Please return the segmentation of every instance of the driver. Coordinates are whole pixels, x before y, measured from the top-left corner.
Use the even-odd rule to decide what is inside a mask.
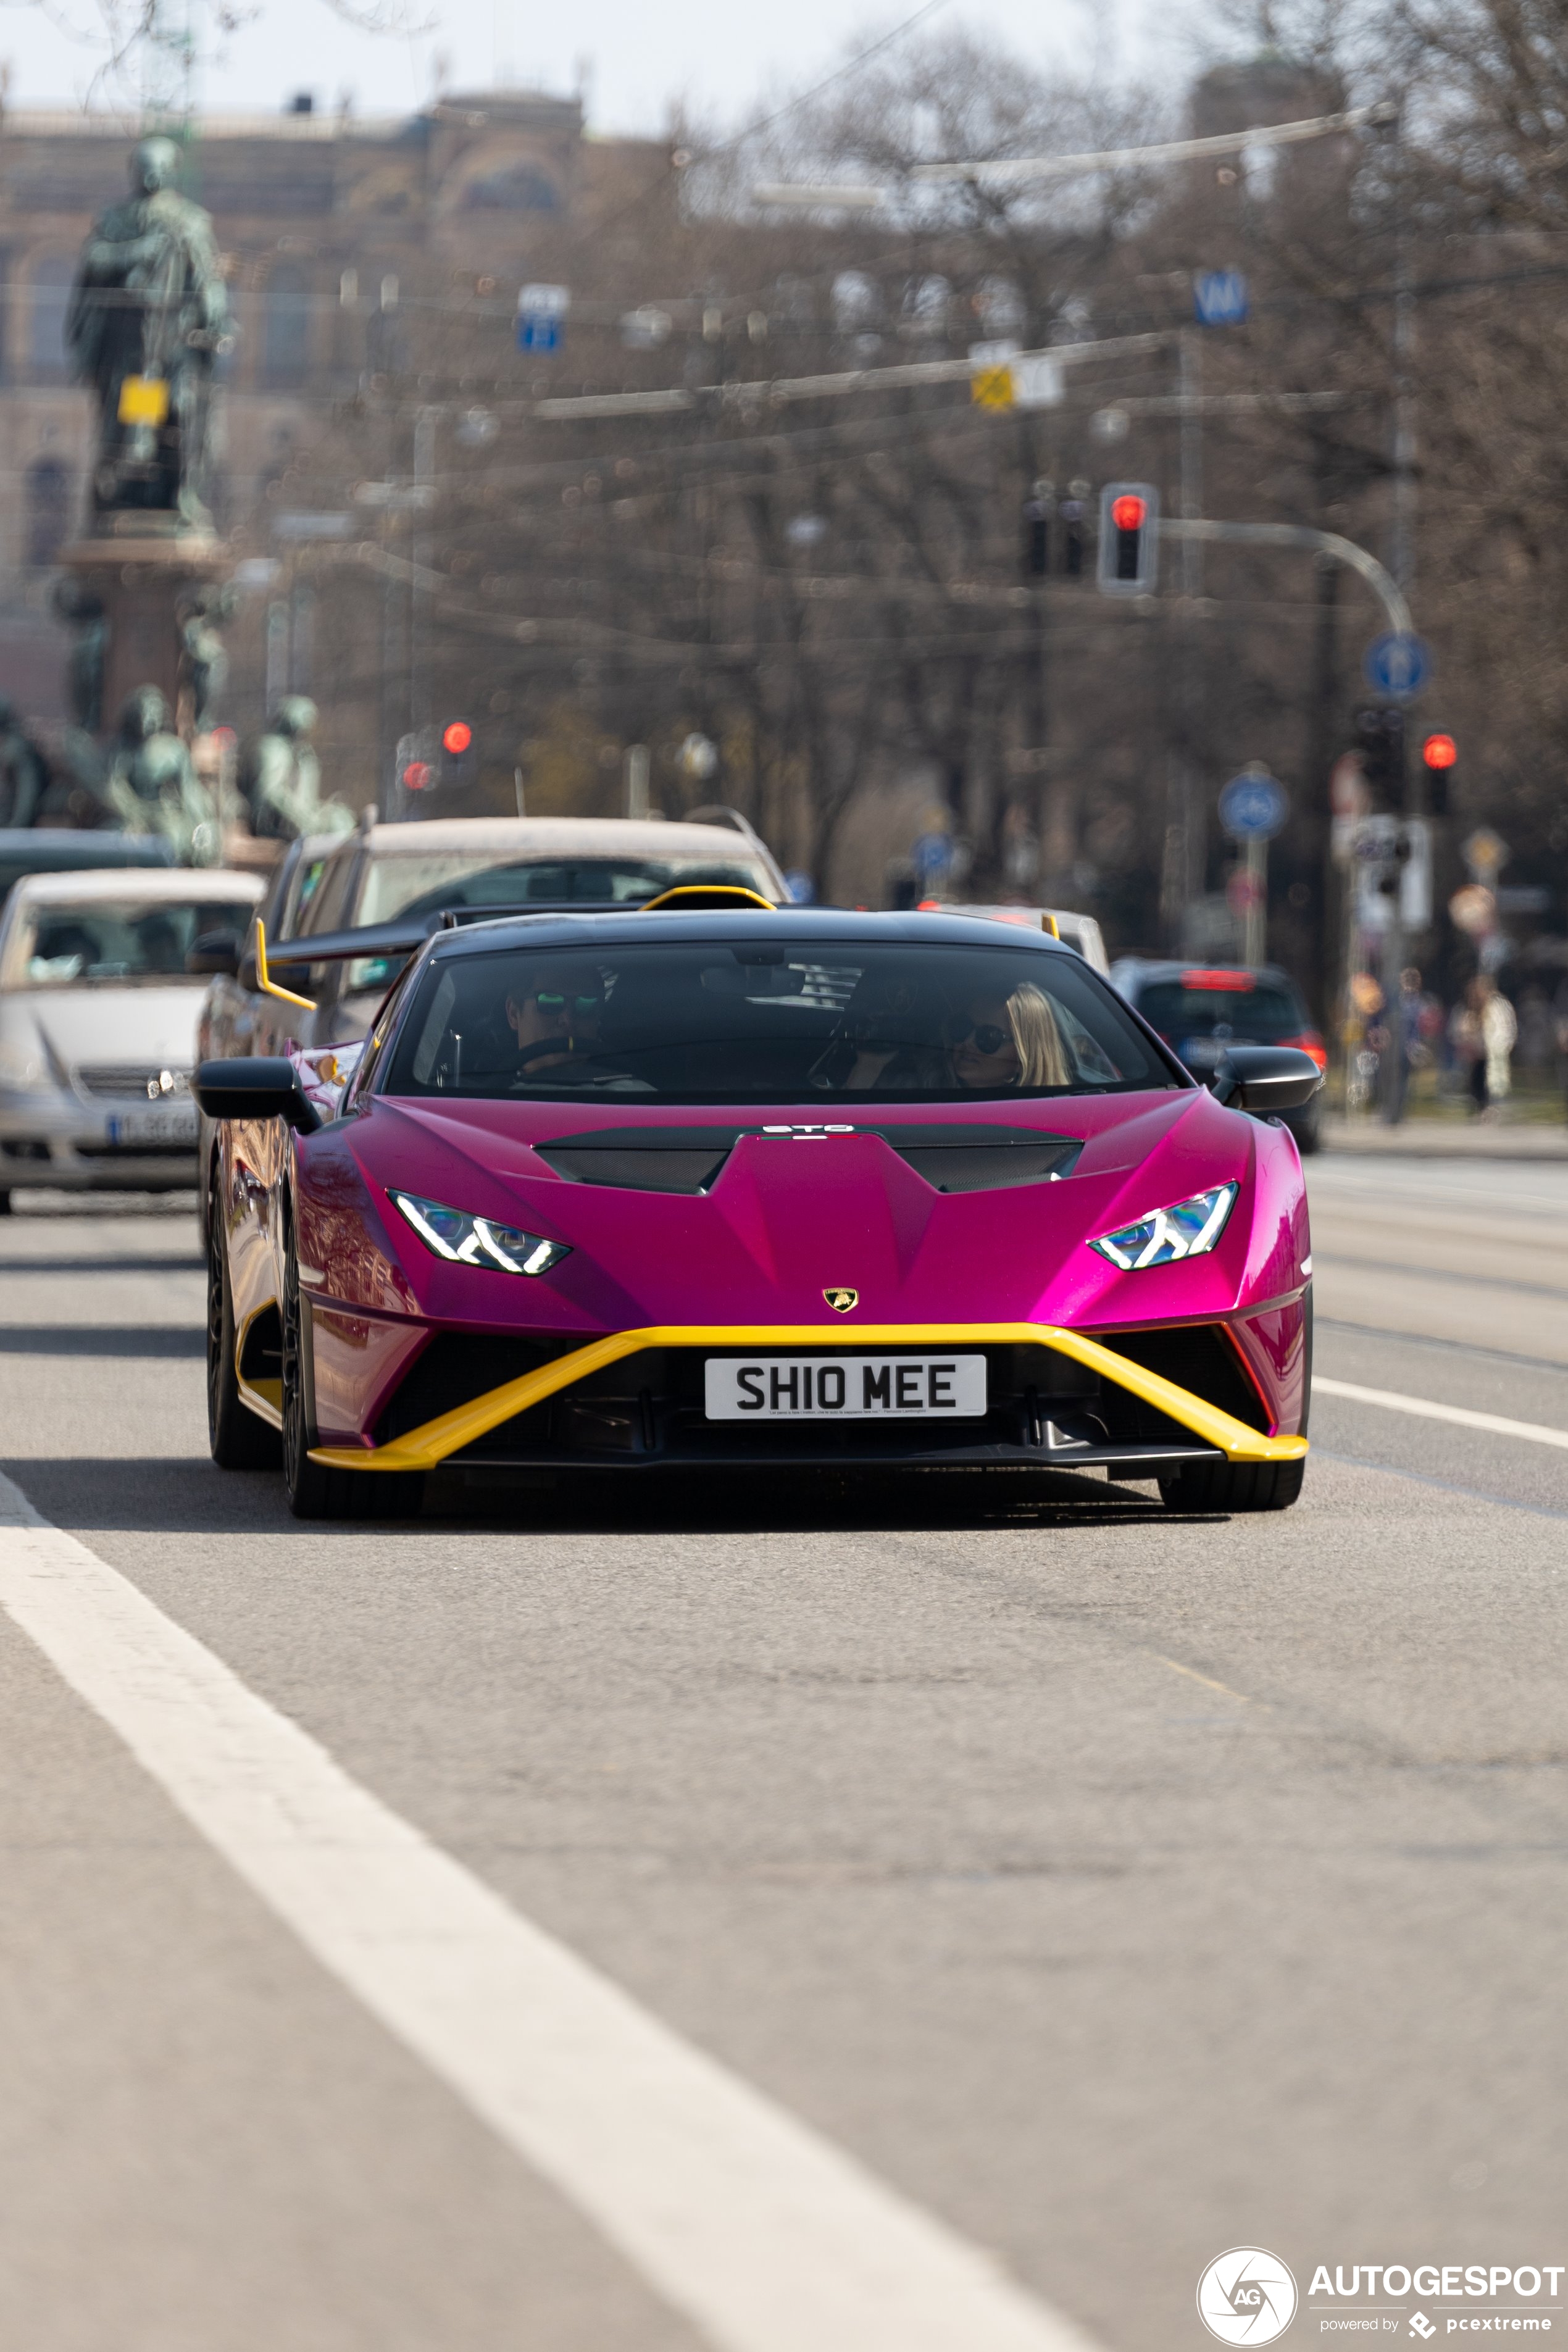
[[[542,961],[527,970],[506,999],[504,1014],[517,1042],[518,1077],[527,1078],[584,1060],[596,1054],[605,993],[602,975],[592,964]]]

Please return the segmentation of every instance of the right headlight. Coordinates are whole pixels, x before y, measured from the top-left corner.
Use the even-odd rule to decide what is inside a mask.
[[[1089,1245],[1120,1270],[1136,1270],[1212,1252],[1222,1234],[1239,1188],[1233,1181],[1153,1213],[1107,1235],[1093,1239]]]
[[[395,1190],[389,1196],[430,1252],[447,1261],[531,1276],[544,1274],[570,1254],[570,1246]]]
[[[37,1048],[0,1036],[0,1084],[21,1088],[37,1087],[47,1076],[46,1064]]]

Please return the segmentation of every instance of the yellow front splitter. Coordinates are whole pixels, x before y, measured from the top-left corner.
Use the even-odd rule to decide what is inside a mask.
[[[1236,1463],[1264,1463],[1300,1459],[1309,1451],[1304,1436],[1268,1436],[1091,1339],[1061,1327],[1021,1323],[857,1327],[851,1342],[839,1327],[806,1326],[660,1326],[624,1331],[590,1343],[405,1433],[380,1448],[325,1447],[312,1451],[311,1460],[334,1468],[405,1473],[430,1470],[526,1410],[611,1364],[646,1349],[674,1348],[809,1349],[817,1354],[833,1346],[850,1353],[872,1348],[948,1348],[981,1344],[1040,1345],[1062,1353],[1160,1411]]]

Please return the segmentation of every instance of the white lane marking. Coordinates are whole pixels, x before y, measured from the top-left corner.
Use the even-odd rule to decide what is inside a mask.
[[[1568,1450],[1568,1432],[1544,1425],[1313,1375],[1313,1391],[1416,1416]]]
[[[38,1516],[16,1486],[0,1477],[0,1603],[76,1693],[109,1724],[189,1821],[328,1969],[509,2144],[579,2207],[659,2293],[723,2352],[1095,2352],[1088,2336],[1006,2278],[995,2259],[879,2180],[852,2158],[669,2029],[358,1785],[318,1742],[266,1702],[116,1570]]]

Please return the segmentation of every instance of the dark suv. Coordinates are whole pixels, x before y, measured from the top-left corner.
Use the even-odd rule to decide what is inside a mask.
[[[1200,1079],[1207,1081],[1228,1045],[1234,1042],[1287,1045],[1306,1052],[1324,1069],[1327,1058],[1323,1040],[1310,1023],[1301,994],[1288,974],[1277,967],[1214,967],[1125,958],[1111,967],[1111,982]],[[1304,1155],[1319,1150],[1321,1091],[1306,1108],[1279,1115]]]

